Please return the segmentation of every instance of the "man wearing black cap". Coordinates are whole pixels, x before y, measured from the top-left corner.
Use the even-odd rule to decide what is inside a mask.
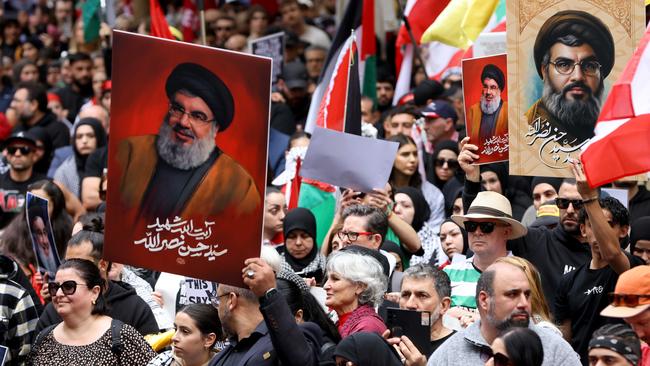
[[[0,176],[0,229],[5,227],[18,213],[23,212],[27,187],[32,183],[42,179],[47,179],[45,175],[40,174],[33,171],[33,167],[36,160],[36,140],[27,132],[18,132],[13,134],[5,141],[3,153],[9,164],[10,170]]]
[[[493,136],[507,135],[508,125],[507,101],[501,100],[501,93],[505,87],[505,79],[503,71],[493,64],[487,64],[483,69],[481,75],[482,90],[480,102],[470,106],[467,122],[468,120],[470,140],[474,145]]]
[[[121,198],[124,204],[139,208],[142,215],[147,219],[160,218],[162,223],[166,218],[216,215],[228,208],[234,208],[239,213],[253,212],[262,202],[253,179],[238,163],[219,149],[215,143],[216,134],[228,128],[234,116],[234,101],[229,89],[220,78],[204,67],[193,63],[183,63],[176,66],[167,79],[165,87],[169,103],[169,108],[157,135],[147,135],[127,138],[120,143],[117,158],[123,169],[120,185]]]
[[[608,28],[601,20],[583,11],[569,10],[556,13],[545,22],[540,29],[534,45],[534,58],[537,71],[544,84],[542,97],[532,105],[526,114],[529,125],[540,131],[551,131],[562,139],[564,145],[572,147],[580,146],[594,135],[594,126],[600,111],[605,79],[609,74],[614,64],[615,48],[612,36]]]

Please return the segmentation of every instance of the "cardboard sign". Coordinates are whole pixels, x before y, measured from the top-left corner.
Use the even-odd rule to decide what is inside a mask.
[[[48,272],[49,278],[53,279],[60,264],[60,260],[55,243],[48,210],[48,200],[28,192],[26,198],[26,211],[28,227],[33,248],[37,261],[39,272],[43,273]]]
[[[121,263],[223,283],[242,286],[241,269],[246,258],[259,256],[262,237],[263,198],[266,176],[271,70],[271,60],[267,58],[118,31],[114,32],[111,140],[109,144],[105,259]]]
[[[462,60],[463,90],[467,137],[470,136],[470,143],[478,146],[478,164],[483,164],[504,161],[508,161],[508,111],[507,74],[506,68],[507,58],[505,54],[478,58]]]
[[[276,84],[281,74],[282,74],[285,42],[285,32],[279,32],[250,41],[250,47],[252,54],[256,55],[269,57],[273,60],[272,79],[272,83]]]
[[[509,115],[510,149],[510,174],[536,176],[573,177],[570,166],[571,159],[578,159],[582,148],[594,134],[593,130],[602,104],[605,100],[611,86],[621,73],[644,32],[645,11],[641,0],[617,0],[613,2],[605,2],[597,0],[545,1],[511,0],[506,5],[508,56],[508,87],[510,96]]]
[[[506,32],[489,32],[485,33],[481,33],[475,42],[472,47],[473,51],[473,57],[479,57],[488,56],[500,54],[507,53],[507,49]]]
[[[376,188],[383,188],[388,180],[395,160],[399,143],[373,139],[322,128],[316,126],[301,169],[301,176],[341,187],[350,188],[356,191],[369,192]]]

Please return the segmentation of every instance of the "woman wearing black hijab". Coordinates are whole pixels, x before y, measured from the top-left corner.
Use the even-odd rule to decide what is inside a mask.
[[[305,208],[295,208],[287,213],[283,222],[283,231],[285,239],[285,245],[278,247],[278,250],[283,257],[284,261],[300,276],[304,278],[314,278],[316,283],[320,283],[323,279],[325,264],[325,259],[320,253],[316,244],[316,221],[314,216],[311,211]]]
[[[511,204],[513,217],[517,220],[521,220],[526,210],[532,203],[531,194],[527,194],[523,192],[515,187],[509,187],[508,165],[505,163],[493,163],[480,166],[481,178],[481,183],[483,187],[483,190],[497,192],[508,198]]]
[[[400,358],[395,349],[386,342],[382,337],[375,333],[362,332],[352,334],[345,338],[338,344],[334,353],[337,365],[350,365],[350,361],[353,366],[402,366],[403,364],[400,360]]]
[[[88,156],[98,148],[105,146],[107,142],[107,135],[100,121],[94,118],[82,118],[75,127],[72,137],[71,145],[73,149],[73,155],[66,159],[56,171],[53,178],[64,185],[71,193],[80,198],[81,194],[80,184],[84,173],[85,163]]]
[[[430,157],[431,159],[425,164],[427,180],[432,183],[442,191],[445,184],[454,179],[460,168],[458,161],[459,150],[458,149],[458,143],[452,140],[444,140],[437,143],[434,147],[434,152]]]

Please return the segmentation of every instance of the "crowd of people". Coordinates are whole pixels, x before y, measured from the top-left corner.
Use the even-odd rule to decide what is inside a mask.
[[[249,41],[278,32],[285,32],[284,69],[271,93],[270,129],[284,137],[268,148],[285,152],[269,159],[264,202],[264,224],[260,258],[249,258],[240,266],[244,288],[204,282],[213,290],[206,298],[188,297],[189,283],[202,280],[112,262],[103,258],[109,135],[111,120],[111,77],[112,29],[148,34],[151,28],[137,1],[111,1],[116,15],[109,25],[102,21],[96,38],[89,40],[83,1],[61,0],[6,1],[0,15],[0,144],[0,351],[5,350],[5,365],[360,365],[494,365],[498,366],[615,365],[649,366],[650,362],[650,197],[644,181],[618,180],[611,185],[628,193],[624,203],[587,184],[580,162],[572,161],[570,178],[509,176],[507,162],[477,165],[477,140],[466,133],[460,68],[449,68],[438,81],[427,77],[417,59],[408,95],[395,95],[394,37],[380,37],[377,65],[376,100],[365,96],[360,99],[362,135],[399,145],[387,183],[368,192],[333,188],[322,182],[303,180],[301,193],[318,192],[325,198],[316,203],[301,199],[299,206],[288,209],[287,185],[296,173],[296,159],[303,158],[312,137],[304,130],[311,100],[336,30],[336,0],[280,0],[270,5],[251,5],[249,1],[206,1],[207,45],[250,54]],[[187,32],[183,1],[161,1],[173,35],[181,41],[200,43],[198,27]],[[30,221],[24,211],[27,192],[48,200],[49,227],[42,216]],[[43,271],[43,260],[33,249],[41,244],[46,253],[55,248],[61,263],[55,271]],[[483,82],[495,86],[483,92],[488,100],[503,87],[503,76],[487,73]],[[169,109],[181,123],[189,112]],[[417,314],[416,325],[404,323],[409,315]]]

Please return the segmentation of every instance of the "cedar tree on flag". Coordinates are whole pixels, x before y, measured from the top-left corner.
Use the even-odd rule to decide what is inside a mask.
[[[581,159],[589,186],[596,187],[627,176],[630,176],[650,171],[650,46],[650,28],[648,28],[638,47],[618,80],[613,86],[603,107],[595,127],[595,135],[583,148]]]

